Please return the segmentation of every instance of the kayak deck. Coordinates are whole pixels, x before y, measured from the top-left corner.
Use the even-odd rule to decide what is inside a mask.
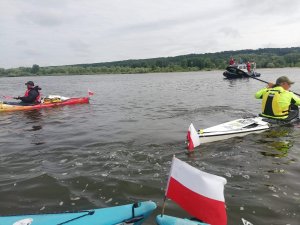
[[[228,139],[234,137],[239,137],[244,136],[250,133],[259,133],[264,131],[270,128],[270,124],[267,122],[263,121],[263,117],[255,117],[253,118],[239,119],[228,122],[215,126],[201,130],[198,131],[199,136],[201,144],[202,143],[206,143],[211,142]]]
[[[208,225],[208,224],[194,220],[187,219],[183,219],[175,217],[164,215],[159,215],[156,217],[156,221],[158,225],[180,225]]]
[[[108,208],[87,210],[78,212],[70,212],[55,214],[26,215],[14,216],[8,216],[0,217],[0,225],[21,225],[25,224],[32,225],[51,225],[56,224],[81,225],[85,224],[92,225],[106,225],[125,224],[126,220],[130,224],[138,225],[144,222],[144,221],[153,211],[156,207],[155,203],[151,201],[148,201],[139,203],[113,207]]]

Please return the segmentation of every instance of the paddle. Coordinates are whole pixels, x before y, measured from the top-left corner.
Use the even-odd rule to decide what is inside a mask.
[[[263,80],[253,76],[249,75],[245,73],[247,76],[253,79],[260,81],[264,83],[269,84],[269,82]],[[296,93],[297,92],[290,91],[293,92],[295,95],[300,96],[300,94]]]
[[[18,99],[18,97],[8,96],[3,96],[3,98],[8,100],[11,99]]]

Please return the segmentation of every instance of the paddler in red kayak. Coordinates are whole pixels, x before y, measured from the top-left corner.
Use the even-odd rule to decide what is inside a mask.
[[[16,97],[15,99],[21,100],[21,104],[24,105],[26,105],[39,104],[41,100],[41,95],[40,91],[42,89],[38,86],[35,86],[33,81],[29,81],[24,84],[27,86],[27,89],[23,97]]]

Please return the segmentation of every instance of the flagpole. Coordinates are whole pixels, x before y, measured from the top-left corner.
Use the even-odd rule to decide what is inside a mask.
[[[164,196],[163,204],[162,208],[161,217],[164,215],[164,211],[166,204],[166,196]]]
[[[163,203],[161,215],[161,218],[164,214],[165,207],[166,205],[167,193],[169,185],[171,172],[172,172],[173,165],[175,157],[175,155],[174,153],[172,160],[171,167],[169,175],[166,189],[164,198]]]

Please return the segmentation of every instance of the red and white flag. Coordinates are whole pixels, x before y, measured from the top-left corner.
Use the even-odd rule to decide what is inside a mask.
[[[224,185],[228,182],[225,178],[201,171],[178,159],[174,157],[172,164],[168,183],[166,193],[166,197],[170,198],[193,216],[200,220],[212,225],[227,225],[227,218],[225,206],[224,191]]]
[[[194,126],[192,125],[194,124],[190,124],[187,135],[187,148],[189,151],[193,151],[194,148],[200,145],[200,139],[198,134]]]
[[[93,96],[94,95],[94,91],[93,93],[92,91],[88,89],[88,96]]]

